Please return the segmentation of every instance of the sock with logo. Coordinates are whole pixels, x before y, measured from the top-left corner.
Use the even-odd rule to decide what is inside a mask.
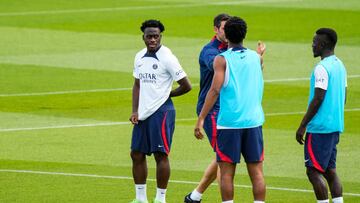
[[[335,203],[343,203],[343,197],[335,197],[337,198],[332,198],[332,202]]]
[[[166,191],[168,189],[165,189],[157,188],[156,198],[155,198],[156,200],[161,202],[164,203],[165,203]]]
[[[317,203],[329,203],[329,199],[325,199],[327,200],[317,200]]]
[[[135,184],[136,194],[136,199],[140,201],[146,202],[147,200],[146,188],[146,184]]]

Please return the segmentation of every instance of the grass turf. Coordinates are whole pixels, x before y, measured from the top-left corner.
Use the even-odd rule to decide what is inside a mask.
[[[360,58],[354,57],[359,51],[359,36],[360,9],[356,1],[326,1],[326,6],[321,2],[306,1],[224,2],[204,1],[126,1],[42,1],[1,1],[0,6],[0,29],[2,34],[0,56],[0,169],[58,172],[67,173],[61,175],[0,171],[0,202],[128,202],[135,196],[131,176],[131,162],[129,155],[131,128],[130,124],[114,123],[127,121],[131,108],[131,90],[46,95],[12,96],[11,94],[101,89],[131,88],[133,79],[131,75],[134,54],[143,47],[139,25],[146,18],[160,18],[166,25],[163,42],[175,52],[194,85],[199,81],[197,58],[200,49],[212,36],[211,22],[214,15],[222,11],[241,16],[248,22],[249,30],[246,46],[254,48],[258,39],[265,40],[268,46],[265,59],[266,67],[264,74],[266,80],[263,106],[267,115],[264,127],[264,135],[266,152],[264,169],[268,186],[267,202],[313,202],[315,198],[311,192],[277,190],[272,187],[312,190],[304,173],[302,149],[295,141],[294,134],[302,115],[306,108],[309,82],[305,80],[290,82],[272,82],[268,80],[292,78],[308,78],[316,60],[311,58],[311,39],[316,28],[323,26],[332,26],[339,32],[339,43],[335,53],[345,62],[349,76],[348,98],[345,116],[346,131],[341,137],[338,153],[338,172],[343,182],[346,202],[358,202],[360,190],[360,172],[355,161],[359,159],[360,129],[358,125],[360,118],[359,64]],[[198,86],[194,86],[193,91],[182,97],[174,99],[178,117],[171,157],[172,172],[171,180],[188,181],[184,183],[170,182],[167,197],[168,202],[181,202],[183,196],[193,189],[213,155],[206,140],[200,142],[194,139],[192,133],[195,120],[180,120],[195,119],[195,108]],[[251,189],[236,186],[235,201],[252,202]],[[211,186],[204,196],[203,202],[221,202],[217,186]],[[239,164],[235,183],[241,185],[250,185],[244,166]],[[92,124],[92,127],[61,127],[53,129],[18,129],[76,125]],[[149,178],[154,179],[154,160],[149,156]],[[148,198],[154,197],[155,183],[149,180]],[[78,11],[82,9],[96,9],[100,8],[122,8],[105,11]],[[105,177],[80,176],[76,174],[100,175]],[[289,115],[272,115],[286,112],[296,112]],[[33,11],[47,11],[42,14],[28,13]],[[110,125],[98,126],[99,122]],[[67,13],[61,10],[75,10]],[[153,9],[145,9],[150,4]]]

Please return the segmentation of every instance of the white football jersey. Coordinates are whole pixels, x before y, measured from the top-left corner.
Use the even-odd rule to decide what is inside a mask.
[[[144,120],[153,114],[169,97],[172,87],[173,81],[177,81],[187,76],[179,63],[178,59],[173,54],[170,49],[162,45],[158,51],[154,54],[147,54],[147,48],[145,48],[136,54],[134,64],[134,68],[133,75],[135,78],[140,80],[140,91],[139,95],[138,118],[140,120]]]

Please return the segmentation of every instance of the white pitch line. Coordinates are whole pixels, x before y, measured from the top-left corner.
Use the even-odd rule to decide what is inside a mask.
[[[67,125],[50,126],[38,127],[20,128],[14,128],[4,129],[0,129],[0,132],[5,132],[22,131],[41,130],[50,129],[57,129],[70,128],[89,127],[104,126],[123,125],[128,125],[131,123],[129,122],[107,122],[105,123],[101,123],[85,124]]]
[[[301,2],[304,0],[257,0],[259,1],[253,0],[247,0],[249,1],[241,0],[243,1],[238,1],[220,2],[210,2],[206,4],[211,5],[223,5],[221,6],[230,5],[240,5],[244,4],[263,3],[278,3],[295,2]]]
[[[129,180],[133,180],[133,178],[132,177],[124,176],[109,176],[105,175],[89,174],[70,173],[56,172],[38,171],[26,170],[2,169],[0,169],[0,172],[7,173],[26,173],[30,174],[49,175],[67,176],[74,177],[82,177],[97,178],[112,179]],[[283,191],[296,192],[313,193],[313,191],[311,190],[304,189],[288,188],[276,187],[270,186],[265,187],[270,190],[276,190]],[[174,180],[169,180],[170,183],[187,184],[196,185],[199,183],[197,182],[192,181]],[[242,185],[236,184],[233,186],[241,188],[252,188],[252,186],[248,185]],[[355,196],[360,197],[360,194],[356,193],[343,193],[343,195],[348,196]],[[156,179],[148,178],[147,180],[152,182],[156,182]],[[219,185],[215,183],[214,183],[211,185]]]
[[[25,93],[4,94],[0,94],[0,97],[13,97],[32,96],[37,96],[54,95],[73,94],[85,93],[98,92],[103,92],[122,91],[128,91],[133,89],[131,88],[111,88],[107,89],[100,89],[80,90],[75,90],[63,91],[45,92]],[[301,81],[307,81],[310,79],[308,78],[285,78],[283,79],[278,79],[264,80],[265,83],[288,82]],[[360,75],[349,75],[348,78],[359,78],[360,76]],[[199,86],[199,84],[195,83],[197,84],[192,84],[192,86]]]
[[[65,125],[51,126],[35,127],[15,128],[7,128],[1,129],[0,127],[0,132],[5,132],[24,131],[40,130],[53,129],[76,128],[85,127],[109,126],[120,125],[130,125],[131,123],[127,121],[125,122],[109,122],[99,123],[85,124]],[[298,115],[305,114],[305,112],[281,112],[279,113],[269,113],[264,115],[267,116],[275,116],[294,115]],[[179,118],[181,119],[176,119],[176,121],[193,121],[197,119],[198,118]],[[351,109],[345,109],[346,112],[360,111],[360,108],[353,108]]]
[[[107,89],[99,89],[81,90],[76,90],[62,91],[46,92],[28,93],[24,93],[6,94],[0,94],[0,97],[12,97],[29,96],[38,96],[49,95],[53,95],[72,94],[86,93],[97,92],[106,92],[119,91],[123,91],[132,90],[132,88],[111,88]]]
[[[300,0],[251,0],[247,1],[243,1],[223,2],[216,2],[200,3],[190,4],[192,3],[184,4],[167,5],[147,6],[140,6],[120,7],[98,8],[77,9],[57,10],[32,11],[18,12],[12,12],[0,13],[0,17],[17,16],[41,15],[54,15],[59,14],[80,13],[103,12],[125,11],[136,10],[162,9],[171,8],[179,8],[198,7],[202,7],[205,5],[213,6],[224,5],[235,5],[248,4],[265,3],[288,2],[302,1]]]

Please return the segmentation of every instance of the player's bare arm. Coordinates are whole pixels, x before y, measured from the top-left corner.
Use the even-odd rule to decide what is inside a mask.
[[[130,120],[132,124],[137,124],[138,122],[138,109],[139,99],[140,83],[139,79],[135,79],[134,82],[132,92],[132,113],[129,120]]]
[[[259,53],[261,65],[262,70],[264,69],[263,60],[263,55],[265,54],[266,48],[266,44],[264,42],[260,41],[258,41],[257,48],[257,50],[256,48],[258,55]]]
[[[296,139],[299,144],[304,144],[304,136],[306,129],[307,124],[310,122],[317,112],[321,105],[324,99],[326,92],[327,91],[320,88],[315,88],[315,92],[314,97],[310,103],[309,107],[304,117],[303,118],[301,123],[296,133]]]
[[[192,88],[191,84],[188,78],[186,77],[183,78],[176,82],[179,84],[179,87],[178,87],[170,92],[170,97],[174,97],[182,95],[190,91]]]
[[[346,105],[347,97],[347,87],[345,87],[345,103]]]
[[[216,102],[218,97],[219,97],[220,91],[224,82],[225,77],[226,63],[225,59],[221,56],[217,56],[214,60],[214,75],[213,79],[212,84],[208,92],[206,97],[205,102],[201,111],[194,130],[194,134],[197,139],[202,139],[204,136],[201,130],[203,127],[204,120],[206,116],[212,108],[213,106]]]

